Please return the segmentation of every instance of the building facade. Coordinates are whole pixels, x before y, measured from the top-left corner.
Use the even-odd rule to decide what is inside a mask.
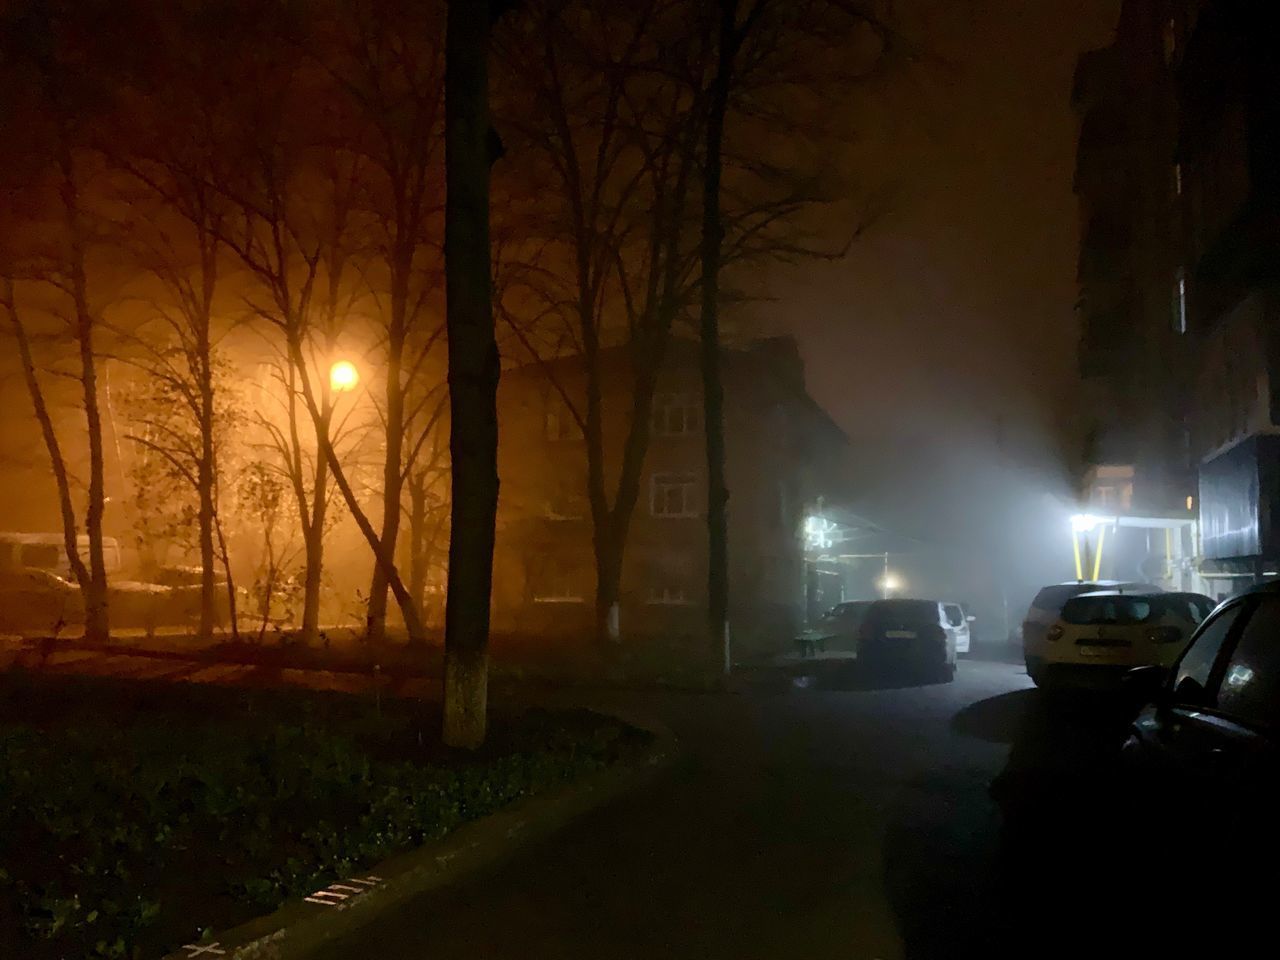
[[[823,497],[831,497],[841,485],[848,440],[805,391],[803,367],[794,341],[776,337],[723,353],[729,510],[731,625],[743,643],[786,644],[805,611],[805,519]],[[501,491],[495,559],[494,622],[499,630],[532,635],[590,635],[595,585],[593,529],[587,493],[587,457],[583,433],[566,396],[580,412],[586,389],[582,360],[569,357],[504,372],[499,389]],[[636,506],[629,525],[621,577],[620,625],[623,638],[705,636],[707,575],[706,472],[698,346],[692,342],[672,342],[657,385]],[[613,497],[631,414],[631,366],[626,349],[605,351],[602,405],[606,491]]]
[[[1162,547],[1146,526],[1146,546],[1130,544],[1117,575],[1127,577],[1168,564],[1175,552],[1203,587],[1221,595],[1275,572],[1280,554],[1280,519],[1273,508],[1280,489],[1276,436],[1280,431],[1277,331],[1280,326],[1280,185],[1277,69],[1267,38],[1267,3],[1250,0],[1125,0],[1113,44],[1080,58],[1073,98],[1082,119],[1075,181],[1082,223],[1079,269],[1080,368],[1086,403],[1084,502],[1096,514],[1131,513],[1168,520],[1179,541]]]

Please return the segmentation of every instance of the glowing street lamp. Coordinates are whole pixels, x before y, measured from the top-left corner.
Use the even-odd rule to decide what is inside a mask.
[[[886,571],[878,581],[878,585],[880,588],[884,597],[888,598],[894,593],[901,590],[903,586],[903,582],[899,576],[892,572]]]
[[[349,392],[355,389],[359,382],[359,374],[355,366],[350,361],[342,360],[333,363],[329,371],[330,387],[334,393],[342,393]]]

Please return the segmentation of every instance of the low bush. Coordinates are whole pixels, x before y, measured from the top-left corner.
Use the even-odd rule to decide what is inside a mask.
[[[450,831],[524,796],[608,765],[643,742],[641,733],[598,715],[531,713],[496,718],[490,745],[476,756],[450,753],[433,740],[439,713],[420,704],[396,701],[378,706],[362,698],[289,691],[241,691],[207,687],[156,687],[105,682],[9,678],[0,709],[0,943],[2,955],[34,957],[153,957],[200,936],[203,930],[234,924]]]

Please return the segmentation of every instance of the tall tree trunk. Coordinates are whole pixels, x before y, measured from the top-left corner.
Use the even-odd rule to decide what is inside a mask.
[[[496,391],[500,369],[491,304],[491,278],[489,230],[489,129],[487,64],[490,24],[490,0],[449,0],[446,33],[446,277],[451,470],[451,523],[445,633],[444,740],[449,745],[474,749],[482,743],[486,732],[487,661],[495,522],[498,492]]]
[[[594,623],[595,635],[598,642],[617,643],[621,638],[620,616],[622,548],[614,540],[611,533],[613,523],[607,522],[596,530],[594,540],[594,547],[596,574],[595,618]]]
[[[425,611],[425,591],[427,575],[427,519],[426,515],[427,495],[425,472],[415,471],[410,476],[408,481],[410,501],[409,507],[410,541],[409,576],[409,589],[412,602],[419,611]]]
[[[90,574],[78,550],[77,524],[72,499],[69,479],[59,442],[39,383],[26,329],[18,313],[12,281],[5,277],[2,301],[8,312],[15,332],[24,379],[50,460],[54,476],[62,522],[64,547],[74,576],[84,597],[90,591]]]
[[[304,544],[305,566],[302,619],[301,624],[301,641],[312,643],[319,635],[319,609],[322,580],[325,524],[328,504],[328,462],[322,451],[317,451],[309,522],[304,526]],[[323,426],[316,431],[322,445],[327,441],[328,418],[327,413],[327,401],[323,401],[322,414]]]
[[[103,543],[103,519],[105,507],[104,451],[93,337],[95,323],[88,301],[85,247],[73,161],[64,136],[60,161],[62,175],[61,192],[70,252],[71,291],[75,315],[75,327],[80,363],[80,377],[90,459],[90,466],[85,524],[89,550],[88,591],[83,590],[85,606],[85,636],[87,640],[105,642],[109,637],[108,596]]]
[[[386,422],[383,485],[383,509],[380,542],[391,556],[395,554],[401,518],[402,468],[404,429],[404,387],[401,382],[407,306],[408,264],[398,264],[391,297],[391,320],[388,338],[388,362],[386,376]],[[387,606],[388,582],[381,564],[375,562],[372,575],[367,616],[367,640],[374,644],[384,641]]]
[[[720,0],[717,67],[711,90],[706,133],[706,155],[703,170],[703,200],[701,250],[701,305],[700,328],[705,447],[707,470],[708,585],[708,630],[712,653],[723,656],[725,671],[729,670],[728,577],[727,485],[725,463],[724,413],[718,306],[723,230],[720,200],[723,132],[737,41],[737,0]]]
[[[197,466],[198,506],[198,533],[201,570],[201,594],[199,624],[200,637],[207,639],[212,637],[216,621],[216,600],[214,528],[215,508],[214,396],[210,358],[209,332],[206,325],[199,330],[197,363],[200,397],[199,424],[201,447]]]

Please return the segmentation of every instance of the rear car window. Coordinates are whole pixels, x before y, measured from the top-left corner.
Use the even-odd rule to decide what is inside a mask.
[[[26,544],[21,547],[20,556],[20,562],[22,566],[30,568],[49,569],[58,567],[61,559],[61,553],[57,545],[45,544]]]
[[[867,622],[873,625],[892,623],[937,624],[939,617],[937,604],[929,601],[911,600],[886,600],[873,603],[867,615]]]
[[[1061,617],[1065,622],[1076,625],[1130,625],[1143,623],[1150,619],[1153,613],[1153,604],[1147,599],[1118,596],[1114,597],[1096,597],[1080,596],[1067,601],[1062,609]]]
[[[1216,606],[1215,602],[1206,596],[1196,594],[1181,593],[1173,594],[1160,598],[1163,609],[1178,616],[1188,619],[1192,622],[1198,624],[1207,618]]]
[[[1047,587],[1042,589],[1036,594],[1031,606],[1042,611],[1055,612],[1059,611],[1068,600],[1084,592],[1095,589],[1095,587],[1085,584],[1069,584]]]

